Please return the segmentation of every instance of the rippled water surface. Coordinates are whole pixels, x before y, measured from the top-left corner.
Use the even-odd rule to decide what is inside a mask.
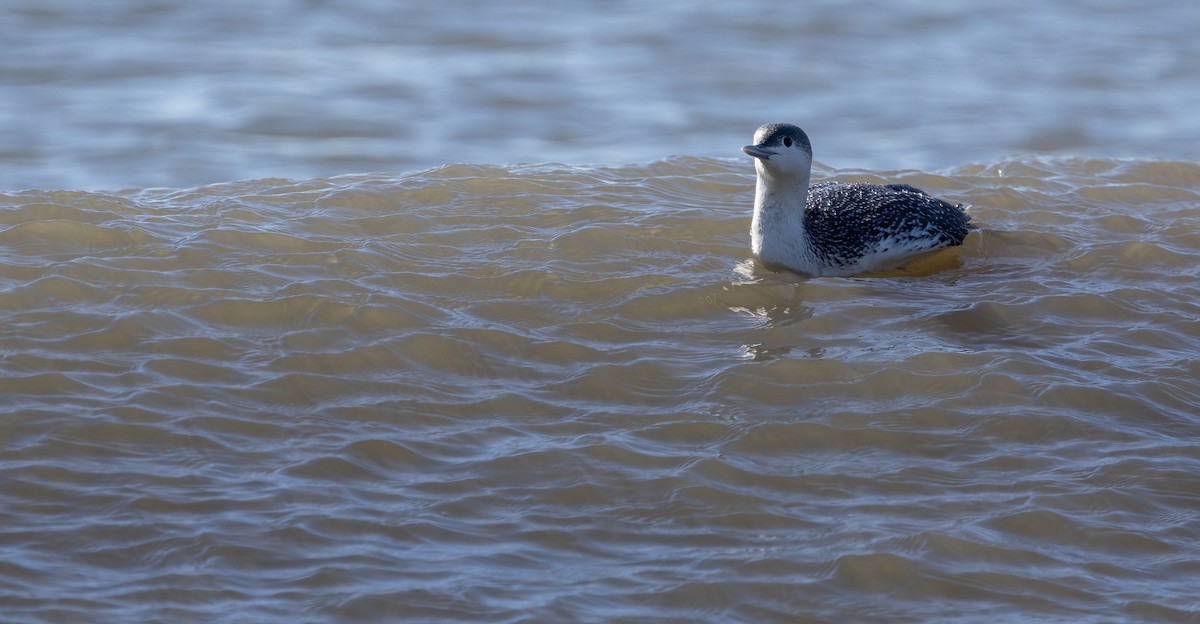
[[[1196,620],[1200,553],[1200,285],[1200,166],[1185,163],[1018,159],[935,174],[818,170],[817,176],[856,180],[897,179],[972,205],[979,228],[961,247],[885,277],[807,279],[764,270],[747,257],[752,174],[744,161],[682,158],[624,167],[452,166],[404,175],[357,175],[302,181],[267,179],[187,189],[111,193],[35,191],[4,195],[0,215],[0,388],[4,395],[0,596],[10,618],[42,621],[219,619],[578,621],[664,619],[730,621]]]
[[[725,2],[608,0],[604,2],[373,0],[209,0],[198,2],[163,0],[5,0],[0,24],[0,189],[187,187],[254,177],[316,178],[356,172],[417,170],[453,163],[634,163],[676,155],[729,157],[765,122],[790,121],[810,131],[818,160],[837,167],[936,169],[997,160],[1015,154],[1195,160],[1200,139],[1200,36],[1200,5],[1191,0],[965,3],[930,0],[818,0],[784,7],[768,0]]]
[[[1196,3],[850,2],[773,3],[550,3],[315,1],[12,0],[0,12],[0,553],[0,622],[1200,622],[1200,115]],[[761,122],[800,123],[816,148],[816,179],[904,182],[971,207],[977,225],[964,244],[883,275],[812,279],[764,270],[748,253],[753,166],[738,150]]]

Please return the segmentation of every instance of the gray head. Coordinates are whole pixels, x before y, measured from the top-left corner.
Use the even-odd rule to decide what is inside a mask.
[[[800,127],[786,123],[774,123],[761,126],[754,135],[754,143],[741,148],[743,152],[755,158],[755,167],[761,182],[797,185],[807,191],[811,171],[812,153],[808,137]]]
[[[810,164],[812,156],[811,145],[807,136],[801,128],[789,123],[773,123],[760,126],[754,136],[752,145],[741,147],[742,151],[758,159],[766,161],[779,154],[794,151],[803,152]]]

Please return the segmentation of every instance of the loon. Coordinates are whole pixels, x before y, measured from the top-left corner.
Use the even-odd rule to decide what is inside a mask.
[[[769,268],[781,268],[811,276],[845,276],[894,269],[913,256],[944,247],[960,245],[968,233],[970,217],[965,207],[940,200],[906,184],[881,185],[857,183],[822,182],[810,186],[812,151],[808,137],[802,129],[786,122],[763,125],[754,134],[753,144],[740,149],[754,158],[757,178],[751,233],[752,252]]]

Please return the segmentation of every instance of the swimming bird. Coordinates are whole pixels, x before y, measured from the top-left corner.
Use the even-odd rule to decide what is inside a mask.
[[[903,184],[882,185],[858,183],[823,182],[810,186],[812,155],[810,141],[802,129],[786,122],[763,125],[755,133],[753,143],[740,149],[755,159],[757,182],[751,233],[752,252],[766,265],[812,276],[845,276],[896,268],[913,256],[947,246],[961,245],[968,232],[970,217],[965,207],[937,199],[914,187]]]

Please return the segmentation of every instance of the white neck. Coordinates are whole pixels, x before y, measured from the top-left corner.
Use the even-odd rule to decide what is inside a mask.
[[[760,162],[756,162],[757,177],[755,203],[751,229],[752,252],[767,265],[781,265],[800,271],[806,264],[815,263],[815,255],[806,241],[806,228],[805,210],[807,203],[810,171],[790,172],[785,175],[773,174]]]

